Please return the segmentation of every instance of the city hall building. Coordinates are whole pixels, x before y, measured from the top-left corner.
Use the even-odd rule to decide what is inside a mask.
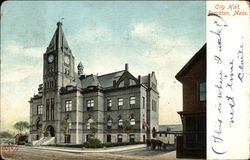
[[[30,133],[29,142],[36,141],[46,137],[53,137],[53,143],[63,143],[80,144],[87,141],[92,137],[98,138],[102,143],[115,142],[142,142],[149,138],[152,138],[153,132],[158,130],[159,100],[159,94],[157,88],[157,82],[154,71],[144,76],[138,76],[136,77],[129,72],[128,64],[125,64],[125,68],[122,70],[103,75],[96,75],[92,74],[88,75],[84,74],[84,65],[80,62],[77,67],[77,73],[75,70],[75,60],[62,29],[62,22],[57,22],[57,28],[49,45],[43,56],[43,83],[39,85],[37,94],[30,98]]]

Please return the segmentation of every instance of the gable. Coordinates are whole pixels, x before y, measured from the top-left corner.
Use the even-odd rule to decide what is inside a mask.
[[[199,61],[203,58],[206,60],[206,44],[204,44],[202,48],[188,61],[180,71],[176,74],[175,78],[180,81],[180,79],[188,74]]]
[[[130,86],[138,84],[138,79],[133,76],[130,72],[127,71],[126,70],[116,83],[116,87],[118,88],[123,87]]]

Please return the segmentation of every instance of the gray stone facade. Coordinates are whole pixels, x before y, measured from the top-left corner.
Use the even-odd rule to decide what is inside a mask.
[[[58,22],[57,28],[48,48],[43,57],[43,84],[39,84],[38,93],[30,98],[30,135],[29,140],[34,141],[40,139],[43,135],[55,137],[56,143],[60,144],[63,143],[80,144],[87,141],[91,137],[96,137],[104,143],[111,142],[126,142],[130,141],[141,142],[148,138],[152,138],[153,131],[159,129],[158,125],[159,105],[159,94],[157,90],[157,81],[154,72],[144,76],[135,77],[129,72],[127,63],[124,70],[123,70],[99,76],[97,75],[87,75],[83,74],[83,64],[79,62],[77,74],[74,69],[75,61],[67,42],[62,29],[62,23]]]

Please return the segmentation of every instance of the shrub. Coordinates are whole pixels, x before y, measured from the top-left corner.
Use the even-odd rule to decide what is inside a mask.
[[[102,148],[104,145],[100,143],[102,142],[98,139],[96,138],[92,138],[90,139],[89,140],[89,141],[84,143],[83,146],[86,148]]]
[[[22,145],[23,145],[28,142],[28,136],[26,135],[18,134],[16,137],[17,144]]]

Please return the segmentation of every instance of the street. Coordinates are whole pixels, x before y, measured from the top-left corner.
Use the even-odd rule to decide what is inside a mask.
[[[66,160],[78,160],[82,159],[87,160],[136,160],[145,160],[158,159],[156,160],[165,159],[176,159],[175,156],[175,151],[168,152],[166,151],[156,151],[148,150],[145,148],[146,147],[133,150],[109,153],[73,153],[60,151],[56,151],[40,149],[24,146],[19,146],[18,150],[17,151],[8,153],[8,159],[12,160]]]

